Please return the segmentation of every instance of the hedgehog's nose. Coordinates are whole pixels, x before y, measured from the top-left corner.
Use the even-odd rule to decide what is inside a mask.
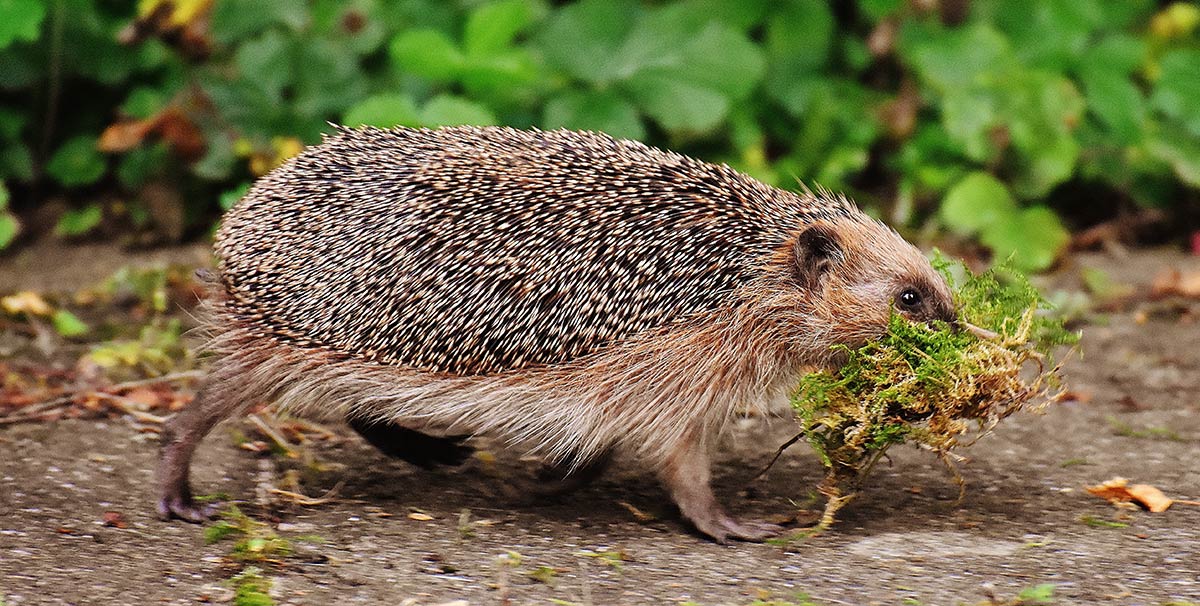
[[[948,304],[939,304],[934,314],[934,319],[953,325],[957,325],[957,313],[953,306]]]

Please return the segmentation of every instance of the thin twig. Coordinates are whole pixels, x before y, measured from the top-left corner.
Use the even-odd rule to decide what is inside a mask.
[[[93,397],[109,401],[117,408],[124,413],[132,416],[139,421],[157,424],[163,424],[167,418],[156,415],[138,409],[139,403],[125,397],[113,394],[97,391],[90,394]]]
[[[273,487],[268,490],[269,493],[285,497],[297,504],[304,506],[313,506],[323,504],[331,501],[344,485],[344,481],[338,481],[333,487],[320,497],[309,497],[301,493]]]
[[[200,378],[204,372],[197,370],[191,370],[165,374],[160,376],[137,380],[128,381],[114,384],[103,389],[106,391],[121,391],[154,384]]]
[[[57,123],[62,83],[64,8],[62,0],[54,2],[50,18],[51,22],[48,74],[47,79],[48,85],[46,114],[44,118],[42,137],[38,151],[39,159],[38,166],[43,166],[49,154],[49,148]]]
[[[43,421],[45,416],[54,412],[63,412],[59,411],[46,410],[37,413],[11,416],[4,417],[0,418],[0,426],[16,424],[28,421]]]
[[[289,458],[295,458],[298,456],[288,441],[272,427],[262,419],[259,414],[255,413],[248,416],[252,423],[265,435],[279,446]]]
[[[806,435],[809,429],[807,429],[795,435],[777,449],[774,455],[765,467],[755,474],[751,479],[746,482],[748,484],[754,482],[760,478],[774,465],[785,450],[793,445]]]

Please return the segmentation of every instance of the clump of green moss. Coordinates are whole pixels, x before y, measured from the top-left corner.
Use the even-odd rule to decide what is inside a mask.
[[[891,445],[909,442],[934,452],[954,471],[952,451],[971,430],[977,430],[970,441],[988,433],[997,422],[1036,400],[1044,401],[1063,388],[1060,373],[1050,354],[1057,346],[1076,343],[1079,336],[1065,329],[1062,322],[1047,313],[1051,307],[1022,274],[1003,266],[975,276],[960,263],[950,263],[938,257],[934,263],[951,284],[959,314],[957,325],[915,323],[893,313],[886,336],[856,349],[843,348],[846,362],[839,370],[813,373],[803,379],[791,404],[805,427],[804,436],[817,452],[828,472],[819,489],[828,499],[818,530],[833,524],[835,513],[859,492],[862,481]]]

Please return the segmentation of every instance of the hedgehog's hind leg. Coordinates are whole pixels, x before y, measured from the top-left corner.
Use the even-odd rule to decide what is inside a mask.
[[[164,520],[177,518],[192,522],[201,522],[211,517],[215,512],[215,506],[198,504],[195,500],[189,482],[189,475],[192,458],[199,443],[216,424],[237,412],[242,406],[240,390],[230,389],[227,381],[221,379],[229,374],[219,369],[213,369],[204,380],[193,401],[164,424],[161,433],[161,450],[157,473],[158,498],[156,508],[159,517]]]
[[[474,448],[464,443],[469,435],[432,436],[389,421],[368,419],[358,416],[351,416],[346,420],[352,428],[371,444],[386,455],[403,460],[424,469],[430,469],[439,465],[459,466],[474,454]]]

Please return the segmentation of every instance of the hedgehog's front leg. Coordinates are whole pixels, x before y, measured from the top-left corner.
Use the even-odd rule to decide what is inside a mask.
[[[762,541],[781,532],[782,528],[776,525],[757,521],[740,522],[729,515],[718,502],[711,488],[711,462],[707,450],[697,437],[691,437],[680,444],[668,457],[660,473],[660,477],[680,510],[682,516],[694,525],[697,530],[723,544],[730,538],[747,541]]]

